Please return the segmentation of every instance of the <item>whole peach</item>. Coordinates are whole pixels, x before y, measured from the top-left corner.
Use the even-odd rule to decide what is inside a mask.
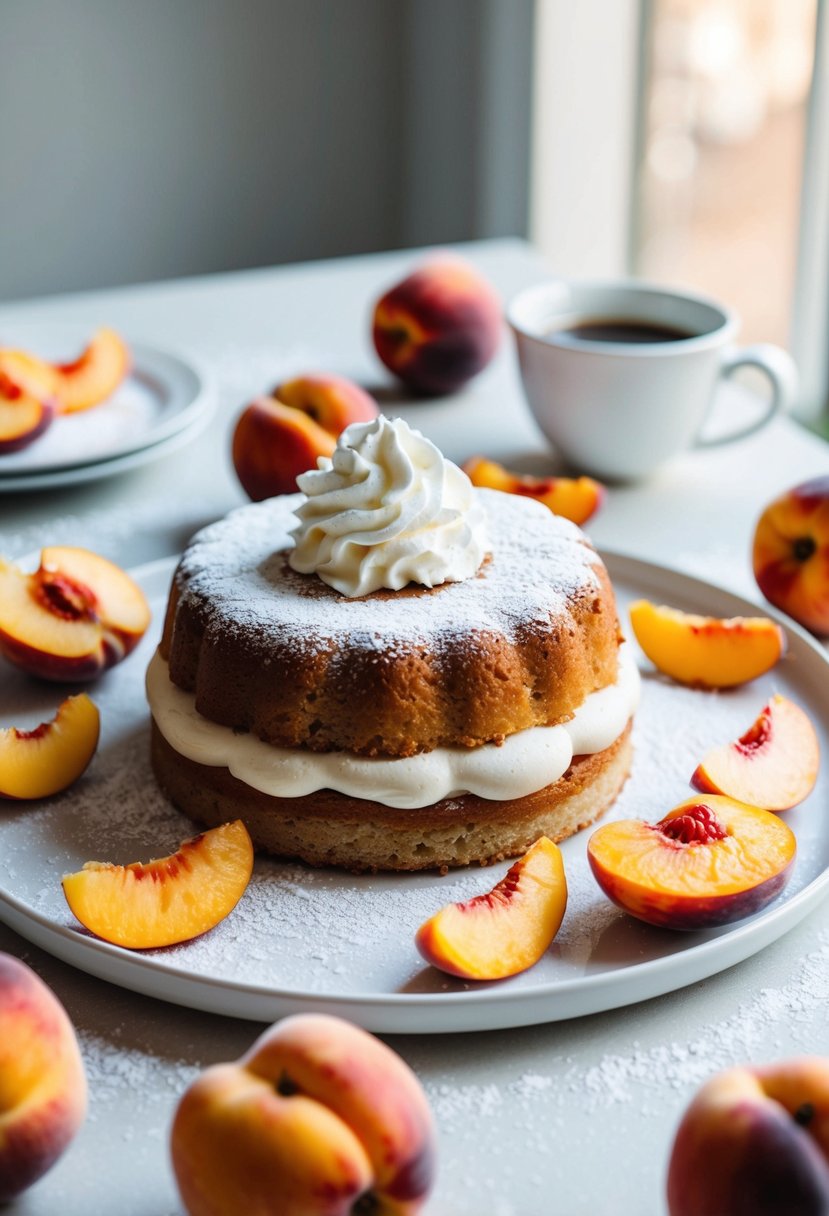
[[[232,441],[232,461],[240,482],[251,499],[257,501],[280,494],[297,492],[296,476],[316,466],[318,458],[332,455],[338,435],[351,423],[373,420],[380,412],[372,397],[356,384],[342,377],[330,375],[306,375],[281,383],[274,388],[271,395],[259,397],[244,409],[237,421]]]
[[[829,635],[829,476],[823,476],[798,485],[780,495],[766,506],[755,528],[752,556],[754,574],[759,587],[768,600],[817,635]]]
[[[389,1216],[411,1216],[420,1210],[433,1183],[435,1151],[432,1117],[418,1080],[398,1055],[374,1037],[339,1018],[311,1014],[292,1016],[265,1032],[238,1063],[217,1065],[205,1071],[182,1096],[171,1131],[172,1160],[181,1196],[189,1216],[237,1216],[251,1211],[263,1216],[350,1216],[359,1210]]]
[[[817,1057],[803,1057],[766,1066],[734,1068],[716,1075],[699,1090],[680,1123],[672,1149],[667,1180],[669,1216],[822,1216],[829,1211],[829,1060]]]
[[[10,955],[0,953],[0,1106],[2,1125],[0,1140],[0,1202],[8,1202],[20,1194],[53,1166],[77,1133],[85,1115],[87,1091],[85,1073],[74,1029],[66,1012],[54,994],[28,966]]]
[[[387,367],[417,393],[441,396],[456,391],[489,363],[497,348],[501,331],[501,304],[493,289],[472,266],[460,258],[444,255],[426,263],[383,295],[375,307],[373,317],[373,339],[378,355]]]

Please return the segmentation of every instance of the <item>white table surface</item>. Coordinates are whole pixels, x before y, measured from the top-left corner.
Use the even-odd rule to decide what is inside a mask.
[[[829,1053],[829,902],[777,943],[728,972],[670,995],[615,1012],[523,1030],[440,1037],[397,1037],[392,1042],[425,1082],[439,1124],[441,1173],[429,1216],[620,1216],[662,1216],[665,1167],[675,1123],[701,1078],[724,1066],[806,1052]],[[82,543],[128,566],[179,552],[193,530],[246,500],[235,479],[229,457],[229,431],[242,403],[288,374],[325,368],[354,378],[376,391],[383,407],[420,427],[456,460],[478,451],[537,471],[557,467],[524,404],[509,340],[491,367],[455,399],[415,404],[403,400],[373,353],[367,325],[373,300],[418,259],[411,251],[41,300],[0,308],[0,341],[4,320],[68,320],[111,325],[133,338],[192,353],[213,379],[220,406],[211,427],[187,448],[122,477],[81,487],[0,498],[0,553],[16,557],[44,543]],[[197,1013],[129,993],[71,970],[0,926],[0,948],[24,957],[60,995],[80,1033],[91,1085],[90,1116],[68,1155],[13,1210],[33,1216],[170,1216],[181,1211],[168,1161],[168,1131],[177,1096],[203,1066],[241,1055],[261,1028],[256,1024]],[[783,419],[739,444],[679,458],[643,486],[615,488],[588,528],[595,543],[680,568],[762,602],[751,575],[749,550],[754,521],[769,498],[806,477],[829,472],[829,446]],[[506,299],[548,273],[540,258],[520,241],[473,244],[463,248]]]

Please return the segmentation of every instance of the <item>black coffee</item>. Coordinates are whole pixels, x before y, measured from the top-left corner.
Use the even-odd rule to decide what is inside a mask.
[[[597,317],[572,322],[550,330],[548,336],[558,344],[577,346],[584,342],[618,343],[625,344],[651,344],[680,341],[696,336],[692,331],[658,323],[625,318]]]

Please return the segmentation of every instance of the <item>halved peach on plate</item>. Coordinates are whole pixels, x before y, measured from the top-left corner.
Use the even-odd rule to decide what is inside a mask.
[[[150,610],[142,591],[124,571],[108,560],[83,548],[51,547],[42,549],[40,567],[32,575],[0,559],[0,653],[23,670],[42,678],[60,682],[92,679],[130,653],[140,641],[150,622]]]
[[[81,871],[64,877],[62,885],[69,906],[81,924],[101,939],[129,948],[157,948],[183,942],[213,928],[233,910],[248,885],[253,865],[253,847],[247,830],[240,819],[205,832],[182,843],[176,853],[147,863],[136,862],[124,866],[98,862],[87,862]]]
[[[534,965],[548,949],[562,923],[567,901],[567,888],[562,856],[556,844],[542,836],[522,858],[515,862],[505,876],[491,891],[464,902],[448,904],[422,925],[415,936],[416,946],[426,961],[448,973],[465,979],[494,980],[514,975]]]
[[[553,477],[539,477],[515,473],[496,462],[480,456],[476,456],[466,461],[462,467],[474,485],[536,499],[556,514],[564,517],[579,525],[587,521],[604,501],[606,491],[602,484],[586,476],[575,478]]]
[[[795,834],[776,815],[717,794],[688,799],[654,824],[639,820],[623,820],[606,823],[592,834],[586,848],[591,869],[604,893],[627,912],[654,926],[685,930],[710,928],[746,917],[766,906],[783,889],[791,874],[796,852]]]
[[[71,362],[53,365],[58,375],[57,391],[63,413],[78,412],[98,405],[114,393],[128,373],[131,363],[131,355],[123,339],[112,329],[102,328],[96,331],[88,345],[78,358]]]
[[[42,435],[52,423],[56,415],[56,404],[54,400],[40,398],[12,379],[0,368],[0,455],[22,450]]]
[[[679,683],[705,688],[722,688],[740,685],[756,678],[771,669],[785,653],[786,643],[785,634],[779,625],[765,617],[717,618],[688,613],[665,605],[658,605],[646,600],[638,600],[629,607],[631,626],[641,648],[658,669]]]
[[[64,699],[53,720],[42,723],[31,731],[14,728],[0,729],[0,798],[21,799],[37,799],[47,797],[66,789],[82,775],[96,751],[100,727],[100,717],[96,706],[84,693]]]
[[[748,730],[736,741],[711,750],[692,774],[691,782],[699,791],[723,794],[743,802],[772,811],[782,811],[794,807],[810,794],[816,782],[820,759],[818,738],[810,718],[799,706],[781,694],[774,694]]]

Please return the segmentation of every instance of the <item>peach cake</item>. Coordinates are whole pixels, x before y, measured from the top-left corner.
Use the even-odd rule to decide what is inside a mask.
[[[473,488],[466,475],[405,422],[381,418],[346,428],[331,459],[297,479],[302,492],[243,507],[194,536],[174,575],[162,640],[147,675],[154,771],[167,796],[188,816],[210,826],[241,816],[258,848],[278,856],[353,869],[410,870],[487,862],[522,853],[543,833],[557,842],[598,818],[614,800],[630,769],[630,722],[638,698],[638,674],[621,640],[612,587],[599,556],[578,528],[529,498]]]

